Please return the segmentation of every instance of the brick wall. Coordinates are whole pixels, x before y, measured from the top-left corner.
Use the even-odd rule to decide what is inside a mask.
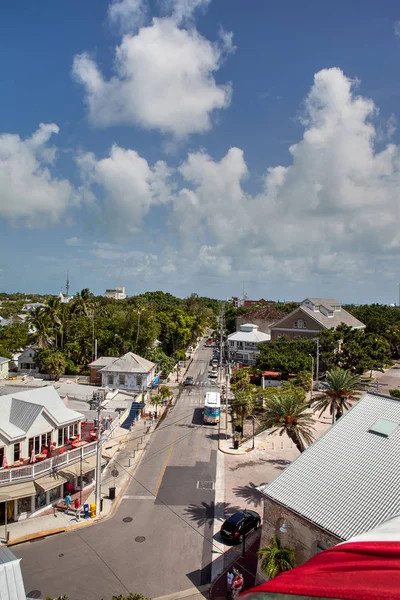
[[[322,550],[333,546],[343,541],[285,508],[276,503],[265,496],[264,501],[264,508],[261,547],[269,544],[273,535],[279,537],[282,543],[292,548],[295,552],[296,565],[301,564]],[[286,520],[287,532],[282,534],[279,530],[284,520]]]

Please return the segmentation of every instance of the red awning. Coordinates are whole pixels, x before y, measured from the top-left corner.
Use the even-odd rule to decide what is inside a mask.
[[[358,541],[340,544],[313,557],[305,563],[288,572],[283,573],[272,580],[250,590],[240,597],[244,600],[263,598],[261,594],[275,593],[323,598],[336,598],[352,600],[400,600],[400,541]]]
[[[283,374],[280,372],[270,371],[266,371],[261,375],[266,378],[271,377],[279,377]]]

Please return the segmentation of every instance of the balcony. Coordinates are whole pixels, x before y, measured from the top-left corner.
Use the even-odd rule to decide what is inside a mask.
[[[24,481],[34,480],[43,475],[50,472],[52,473],[60,470],[70,463],[74,463],[95,453],[97,448],[97,441],[90,441],[90,431],[92,431],[94,423],[87,423],[82,432],[82,440],[85,444],[78,448],[72,448],[71,444],[55,449],[51,458],[40,461],[30,464],[28,460],[24,461],[21,466],[13,465],[5,469],[0,469],[0,491],[2,486]],[[102,447],[110,437],[115,428],[119,426],[119,419],[117,418],[111,422],[110,428],[104,431],[101,435],[101,443]]]

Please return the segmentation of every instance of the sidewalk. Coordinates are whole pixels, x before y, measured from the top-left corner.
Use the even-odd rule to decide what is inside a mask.
[[[127,431],[121,435],[119,449],[115,453],[102,475],[102,492],[103,508],[101,514],[98,518],[83,519],[83,503],[95,503],[95,491],[94,486],[82,491],[82,504],[79,518],[72,509],[67,513],[54,507],[50,508],[47,513],[42,516],[34,517],[26,520],[8,524],[9,540],[9,545],[20,543],[73,529],[87,526],[97,522],[102,519],[110,517],[118,504],[119,499],[136,467],[151,435],[158,423],[151,424],[151,420],[143,419],[136,423],[132,432]],[[109,487],[116,487],[116,499],[111,501],[107,494]],[[5,526],[0,526],[0,545],[4,545],[5,535]],[[79,491],[72,495],[72,505],[75,498],[81,499]]]

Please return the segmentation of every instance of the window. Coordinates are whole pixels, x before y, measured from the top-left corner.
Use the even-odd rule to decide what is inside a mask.
[[[119,385],[125,385],[125,379],[126,379],[124,374],[120,374],[119,377]]]
[[[243,349],[243,342],[239,341],[237,343],[237,348],[242,349]]]
[[[136,378],[136,385],[139,387],[143,386],[142,385],[142,375],[137,375]]]
[[[5,449],[6,448],[2,447],[0,449],[0,464],[2,464],[4,457],[5,453]]]
[[[46,493],[44,492],[38,492],[35,497],[35,510],[37,510],[41,508],[46,505]]]
[[[296,321],[293,322],[293,327],[296,328],[297,328],[298,324],[298,322]]]
[[[235,343],[233,340],[229,342],[230,346],[233,347],[234,347]]]
[[[314,311],[319,311],[320,309],[320,305],[315,305],[314,307]]]
[[[61,496],[61,486],[59,486],[51,490],[50,491],[49,495],[50,497],[50,502],[52,502],[58,500]]]
[[[108,375],[108,385],[113,385],[114,379],[113,375]]]
[[[302,328],[303,326],[303,321],[304,320],[300,319],[297,322],[297,326],[298,328]]]
[[[17,504],[17,510],[18,514],[29,512],[31,512],[31,497],[25,497],[27,498],[22,498],[18,499]]]
[[[21,454],[21,445],[20,443],[16,443],[14,444],[13,455],[13,460],[14,462],[18,462],[20,460]]]
[[[307,325],[306,322],[303,321],[303,328],[306,329],[307,329]]]

